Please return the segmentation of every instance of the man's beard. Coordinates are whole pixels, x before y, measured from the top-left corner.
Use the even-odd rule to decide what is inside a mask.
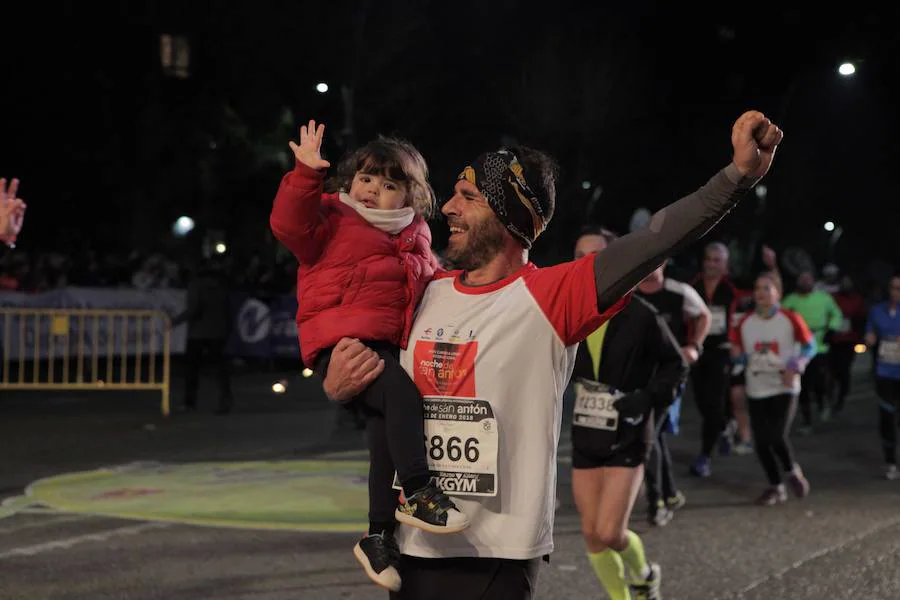
[[[465,232],[466,239],[465,244],[455,246],[451,244],[447,249],[445,255],[455,268],[467,271],[472,271],[482,267],[492,260],[503,248],[505,236],[505,229],[497,218],[489,218],[468,228]]]

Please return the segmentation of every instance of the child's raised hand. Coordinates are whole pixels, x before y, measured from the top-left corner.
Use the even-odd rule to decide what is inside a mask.
[[[314,120],[310,120],[308,124],[300,127],[300,145],[290,140],[289,145],[295,156],[296,160],[313,169],[318,170],[330,167],[330,163],[326,160],[322,159],[320,152],[325,127],[323,123],[317,126]]]

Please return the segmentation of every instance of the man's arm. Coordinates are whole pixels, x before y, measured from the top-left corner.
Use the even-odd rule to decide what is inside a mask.
[[[711,314],[706,304],[696,290],[691,286],[681,283],[681,287],[684,298],[684,312],[691,324],[689,338],[686,343],[689,348],[684,351],[689,363],[695,363],[703,349],[703,345],[711,326]]]
[[[647,387],[654,398],[654,406],[657,411],[665,409],[675,400],[682,385],[686,380],[689,371],[689,367],[671,330],[662,317],[656,314],[655,318],[658,328],[658,334],[655,334],[657,349],[657,368]]]
[[[733,208],[739,200],[769,169],[783,134],[779,128],[758,111],[748,111],[737,120],[732,130],[733,161],[697,191],[657,212],[645,227],[613,242],[602,252],[595,256],[595,279],[598,307],[601,312],[611,307],[668,257],[701,238]]]
[[[687,377],[689,367],[681,353],[678,343],[667,324],[654,308],[639,297],[632,301],[645,305],[648,313],[637,318],[646,318],[649,323],[641,340],[642,350],[647,358],[653,361],[656,367],[646,386],[627,394],[615,401],[614,406],[621,416],[633,418],[644,415],[651,407],[659,413],[673,403]]]
[[[866,323],[864,340],[867,346],[872,347],[876,346],[878,341],[877,327],[874,318],[874,310],[869,312]]]
[[[828,325],[828,329],[836,332],[841,330],[843,326],[843,321],[845,316],[843,312],[836,302],[831,294],[827,294],[827,308],[829,316]]]
[[[343,338],[336,345],[332,353],[326,376],[323,382],[323,388],[328,398],[335,402],[346,402],[360,393],[380,375],[384,368],[384,360],[379,357],[377,353],[363,344],[357,339]]]
[[[691,194],[657,212],[646,226],[615,241],[595,257],[595,280],[599,311],[604,311],[632,289],[667,258],[701,238],[731,210],[757,180],[743,175],[733,163],[718,173],[705,185]]]

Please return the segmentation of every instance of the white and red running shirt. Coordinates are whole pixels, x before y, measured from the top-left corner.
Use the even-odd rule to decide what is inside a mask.
[[[462,557],[535,558],[552,552],[557,473],[557,448],[561,427],[563,394],[574,367],[577,344],[624,307],[630,295],[602,314],[598,311],[593,254],[579,260],[543,269],[528,264],[510,277],[490,285],[475,287],[461,284],[459,271],[439,278],[429,284],[418,309],[408,348],[401,353],[401,363],[425,398],[426,447],[430,468],[438,482],[472,521],[468,529],[458,534],[434,535],[406,526],[399,527],[397,537],[402,554],[430,558]]]
[[[792,386],[785,386],[782,380],[782,373],[792,361],[796,361],[799,368],[814,352],[815,344],[813,336],[802,318],[794,311],[778,308],[773,310],[771,316],[765,317],[755,312],[750,313],[743,317],[737,326],[730,331],[730,341],[746,358],[745,376],[746,380],[746,395],[750,398],[765,398],[783,394],[800,394],[800,377],[795,377]]]

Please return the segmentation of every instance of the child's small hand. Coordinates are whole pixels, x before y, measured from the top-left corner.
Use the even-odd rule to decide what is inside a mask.
[[[300,131],[300,145],[290,141],[289,145],[295,156],[296,160],[309,167],[316,170],[326,169],[331,166],[329,162],[321,158],[320,151],[325,129],[324,123],[317,126],[314,120],[310,120],[308,126],[301,126]]]

